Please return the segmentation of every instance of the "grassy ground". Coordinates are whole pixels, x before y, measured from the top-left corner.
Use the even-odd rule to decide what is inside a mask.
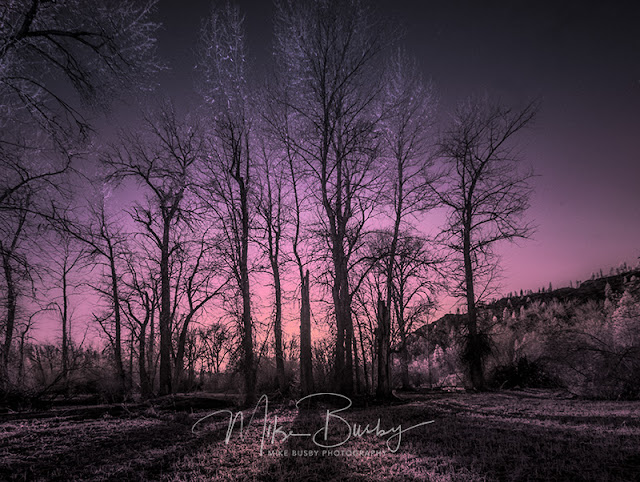
[[[353,408],[338,414],[350,423],[375,425],[378,419],[383,430],[401,425],[405,428],[431,419],[435,422],[404,433],[398,451],[391,454],[386,445],[387,436],[366,435],[353,437],[335,450],[340,455],[324,453],[306,437],[290,437],[284,442],[279,434],[272,446],[270,436],[265,436],[264,453],[259,455],[264,421],[260,419],[245,427],[243,439],[236,430],[225,444],[227,420],[223,415],[212,417],[192,428],[196,421],[214,410],[177,411],[169,407],[107,407],[88,411],[77,408],[40,414],[16,414],[0,418],[0,480],[159,480],[194,481],[228,480],[301,481],[360,480],[364,481],[545,480],[580,480],[591,481],[636,480],[640,472],[640,402],[607,402],[576,400],[559,397],[555,392],[528,392],[476,394],[405,395],[405,403],[383,406]],[[314,432],[324,427],[326,406],[300,411],[291,404],[269,407],[268,428],[276,415],[278,427],[298,433]],[[334,441],[345,440],[347,434],[343,422],[331,418],[330,430]]]

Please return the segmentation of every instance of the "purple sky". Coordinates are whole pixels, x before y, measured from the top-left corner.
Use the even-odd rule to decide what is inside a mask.
[[[539,226],[533,239],[501,247],[503,273],[502,292],[543,287],[568,285],[570,280],[585,280],[601,268],[605,271],[623,261],[634,265],[640,255],[640,60],[639,9],[629,6],[602,6],[595,10],[588,9],[579,2],[563,2],[561,6],[539,2],[518,2],[516,8],[507,2],[425,2],[406,0],[387,0],[376,3],[384,14],[406,26],[405,46],[421,63],[425,77],[433,80],[440,99],[440,116],[444,119],[457,102],[470,94],[488,94],[511,104],[521,104],[532,98],[542,99],[542,109],[534,127],[520,138],[523,158],[534,167],[537,175],[529,218]],[[159,17],[164,26],[159,42],[160,53],[172,68],[161,76],[161,92],[172,96],[178,104],[198,100],[193,91],[193,51],[202,19],[209,12],[209,0],[176,1],[160,0]],[[240,1],[240,6],[245,11],[250,55],[259,66],[270,54],[272,1]],[[43,333],[59,332],[57,320],[37,327]],[[432,231],[437,220],[430,218],[424,231]],[[111,124],[121,123],[123,116],[114,115]],[[439,314],[451,307],[445,299]],[[77,301],[87,294],[77,294]]]
[[[572,280],[588,278],[592,272],[626,262],[635,264],[640,252],[640,38],[636,32],[640,21],[640,10],[629,1],[589,8],[582,2],[472,2],[391,0],[375,2],[383,13],[406,27],[406,47],[421,63],[425,77],[433,80],[440,98],[441,116],[445,116],[457,101],[471,94],[487,94],[514,105],[535,97],[542,99],[542,109],[533,129],[521,138],[524,159],[534,167],[537,176],[530,217],[539,226],[533,240],[503,246],[504,290],[536,289],[551,282],[556,286],[566,285]],[[209,1],[180,2],[161,0],[159,14],[165,27],[160,39],[160,50],[173,69],[163,77],[162,88],[179,99],[192,96],[192,51],[202,17],[209,11]],[[269,0],[251,1],[238,2],[245,13],[250,55],[258,65],[269,55],[272,6]]]

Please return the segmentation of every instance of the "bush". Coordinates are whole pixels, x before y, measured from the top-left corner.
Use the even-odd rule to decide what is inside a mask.
[[[44,397],[42,393],[34,389],[17,386],[10,386],[5,390],[0,392],[0,413],[7,413],[12,411],[33,410],[45,410],[51,407],[50,401]]]
[[[557,384],[540,363],[535,361],[531,362],[524,356],[512,364],[495,367],[490,378],[490,385],[495,388],[503,388],[507,389],[520,388],[551,388],[557,386]]]

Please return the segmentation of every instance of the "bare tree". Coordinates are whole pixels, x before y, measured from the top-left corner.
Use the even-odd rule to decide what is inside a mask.
[[[209,229],[205,229],[193,235],[191,240],[182,241],[180,250],[176,254],[176,261],[182,265],[179,271],[183,274],[174,300],[180,305],[182,315],[174,321],[177,332],[177,347],[175,357],[175,387],[180,388],[183,378],[185,351],[191,324],[205,308],[207,304],[224,290],[230,280],[226,275],[220,276],[219,263],[216,256],[218,248],[209,240]]]
[[[72,294],[79,284],[74,278],[73,274],[82,268],[88,254],[84,245],[80,245],[68,232],[63,231],[58,233],[51,233],[53,238],[47,242],[48,250],[47,270],[53,279],[52,288],[59,293],[52,295],[52,307],[59,313],[61,324],[61,341],[62,375],[65,395],[69,387],[69,349],[72,344],[71,329],[71,324],[73,309],[71,302]]]
[[[35,318],[44,312],[50,310],[49,306],[38,309],[31,313],[27,320],[19,327],[19,349],[18,374],[18,378],[24,385],[25,375],[25,362],[26,356],[30,350],[31,345],[30,341],[32,336],[29,333],[35,322]]]
[[[0,255],[2,256],[3,286],[5,293],[5,319],[3,324],[4,338],[0,352],[0,389],[5,390],[9,381],[8,368],[17,316],[18,302],[20,291],[20,278],[29,277],[30,264],[25,254],[21,249],[24,238],[24,233],[27,229],[32,193],[28,192],[25,197],[21,196],[12,203],[14,209],[9,213],[4,213],[0,220],[2,231],[2,239],[0,239]]]
[[[108,303],[108,309],[103,313],[99,315],[94,314],[94,319],[99,323],[108,339],[114,353],[115,367],[119,382],[119,389],[123,396],[127,390],[127,383],[122,351],[123,328],[122,299],[121,295],[123,274],[119,266],[127,252],[127,236],[118,225],[118,220],[110,218],[105,209],[104,197],[97,204],[91,207],[88,221],[88,225],[66,223],[66,230],[76,238],[86,244],[91,251],[89,256],[96,262],[95,267],[102,270],[101,277],[101,283],[90,283],[91,287]]]
[[[203,145],[199,129],[187,121],[179,120],[172,106],[166,104],[155,117],[147,116],[145,120],[146,128],[145,132],[122,135],[121,143],[103,157],[103,162],[109,172],[106,179],[117,182],[130,178],[145,189],[147,194],[146,204],[137,203],[131,213],[134,221],[143,228],[143,232],[156,250],[160,274],[160,314],[159,318],[160,340],[160,394],[172,393],[171,359],[172,343],[171,338],[174,307],[172,305],[172,286],[170,274],[170,262],[180,245],[177,241],[178,225],[186,223],[194,212],[189,203],[189,195],[195,188],[195,171],[197,162],[201,160]]]
[[[5,314],[1,327],[3,332],[4,342],[0,348],[0,384],[4,387],[7,381],[7,371],[18,311],[19,299],[26,293],[29,286],[34,287],[34,278],[38,277],[38,270],[34,270],[33,266],[38,263],[39,252],[37,240],[49,229],[47,220],[52,214],[51,206],[55,200],[67,194],[62,182],[65,170],[57,171],[54,176],[48,168],[62,158],[61,163],[70,163],[71,156],[63,156],[57,157],[54,151],[46,149],[29,149],[23,145],[5,146],[0,145],[0,162],[9,168],[3,172],[4,176],[2,182],[6,188],[0,195],[0,252],[3,274],[1,282],[5,300],[4,307]],[[8,156],[8,162],[2,162],[3,156]],[[33,178],[35,172],[41,173]]]
[[[301,390],[303,394],[310,394],[314,392],[313,364],[312,353],[310,291],[309,271],[307,270],[302,279],[300,288],[301,292],[300,315],[300,368]]]
[[[291,122],[295,123],[294,111],[288,104],[291,86],[281,81],[277,73],[270,84],[262,106],[263,134],[272,145],[281,163],[286,164],[288,177],[281,182],[287,187],[286,199],[279,199],[287,204],[287,210],[291,213],[287,218],[287,224],[291,225],[286,237],[291,246],[291,251],[299,273],[300,307],[300,345],[299,354],[300,388],[303,395],[314,393],[311,333],[311,320],[309,275],[303,255],[303,212],[309,210],[308,199],[302,192],[305,188],[304,163],[294,150],[295,144],[290,141],[292,133]]]
[[[235,280],[242,306],[240,315],[243,353],[242,370],[244,374],[246,404],[252,404],[256,397],[256,364],[254,352],[254,329],[251,311],[250,268],[249,252],[254,204],[252,193],[255,162],[252,150],[252,112],[250,104],[250,89],[248,84],[243,19],[237,7],[227,3],[214,6],[209,17],[202,30],[199,69],[201,73],[201,92],[213,118],[212,142],[205,171],[205,198],[222,233],[222,242],[229,268]]]
[[[403,388],[410,388],[409,371],[408,372],[409,358],[407,344],[409,336],[418,324],[428,321],[428,317],[435,307],[434,292],[437,285],[434,279],[437,275],[438,265],[442,263],[430,250],[430,243],[422,236],[403,231],[398,238],[397,251],[397,259],[394,265],[392,291],[392,308],[395,322],[391,330],[391,352],[399,354],[401,382]]]
[[[396,267],[396,258],[401,230],[411,225],[412,216],[431,207],[434,201],[425,195],[427,183],[434,181],[430,169],[432,162],[429,151],[430,145],[429,131],[433,121],[435,103],[431,88],[424,83],[416,63],[409,58],[402,50],[398,50],[390,59],[390,66],[386,72],[383,103],[384,115],[380,127],[387,151],[389,163],[388,175],[391,195],[388,201],[392,211],[391,218],[393,225],[387,253],[379,253],[386,272],[385,289],[386,298],[378,303],[378,328],[379,340],[377,397],[391,397],[391,307],[394,289],[394,278]],[[398,323],[403,326],[403,320],[398,319]]]
[[[282,81],[290,87],[281,100],[292,112],[291,132],[287,140],[293,152],[303,160],[310,179],[309,189],[322,207],[322,215],[318,220],[324,235],[322,250],[330,266],[331,287],[336,324],[335,381],[343,393],[353,393],[354,376],[353,359],[353,324],[351,306],[353,294],[349,280],[354,264],[354,255],[360,247],[369,216],[378,204],[377,168],[378,152],[375,128],[377,119],[373,107],[379,94],[379,54],[381,50],[379,27],[368,9],[356,1],[290,2],[279,3],[276,16],[276,55],[281,64]]]
[[[393,266],[390,303],[387,305],[383,296],[383,289],[386,285],[389,253],[394,236],[392,228],[379,231],[368,240],[369,262],[372,267],[367,273],[360,289],[354,296],[354,312],[356,320],[366,388],[375,387],[377,397],[389,397],[391,393],[380,392],[380,388],[384,383],[381,378],[388,377],[390,389],[392,377],[390,360],[385,363],[380,360],[384,357],[390,358],[395,354],[399,354],[401,382],[404,389],[410,386],[408,375],[409,354],[407,350],[407,343],[412,330],[420,323],[426,321],[434,306],[433,296],[436,286],[437,266],[441,261],[434,257],[430,250],[430,243],[424,236],[416,232],[405,229],[399,233],[395,249],[396,254]],[[381,334],[381,326],[388,331]],[[374,370],[369,373],[369,363]],[[382,317],[388,317],[383,322]]]
[[[467,341],[463,356],[468,365],[471,384],[477,389],[484,389],[483,359],[490,349],[485,335],[479,332],[476,304],[484,296],[495,277],[496,261],[493,247],[500,241],[529,237],[532,233],[532,225],[522,219],[529,205],[531,171],[520,172],[514,137],[532,122],[537,110],[537,103],[530,103],[520,110],[492,104],[487,101],[469,100],[459,107],[448,130],[444,134],[440,142],[440,155],[446,169],[443,186],[435,192],[440,202],[449,209],[449,216],[441,237],[456,256],[453,264],[460,294],[465,297],[467,308]]]
[[[287,167],[284,160],[278,160],[276,152],[269,152],[263,143],[261,168],[260,174],[263,181],[258,210],[258,214],[261,220],[261,229],[263,233],[261,245],[268,259],[273,279],[274,295],[274,341],[277,383],[281,392],[285,389],[285,374],[282,327],[283,307],[283,290],[280,269],[285,260],[282,254],[282,247],[286,224],[285,188],[284,184],[287,180]]]
[[[95,5],[81,0],[46,1],[42,0],[6,0],[0,7],[0,122],[4,128],[7,121],[31,124],[33,120],[51,136],[64,142],[73,132],[86,135],[89,125],[70,95],[63,94],[66,88],[60,88],[60,81],[72,87],[85,104],[103,107],[109,104],[115,95],[134,86],[145,86],[160,66],[155,57],[155,34],[159,25],[151,19],[156,4],[155,0],[141,2],[122,0]],[[10,140],[2,135],[0,144]]]
[[[378,349],[375,337],[377,330],[377,301],[381,299],[380,287],[383,283],[382,278],[379,271],[372,270],[362,284],[361,288],[354,294],[354,315],[357,340],[359,344],[362,363],[362,367],[365,393],[372,394],[378,374],[374,368],[376,365],[378,354]]]
[[[138,371],[140,382],[140,389],[143,397],[149,397],[153,391],[154,358],[153,354],[155,317],[159,307],[159,286],[157,272],[152,259],[138,255],[137,257],[130,256],[126,258],[126,266],[127,274],[125,282],[128,293],[122,298],[126,308],[125,312],[131,326],[131,334],[137,339],[138,349]]]
[[[37,149],[31,145],[39,137],[26,132],[4,143],[2,136],[16,127],[13,123],[10,127],[1,129],[0,140],[0,170],[3,174],[0,184],[0,255],[2,259],[3,279],[2,290],[6,300],[5,309],[5,316],[2,323],[4,342],[0,350],[0,390],[6,388],[9,358],[13,340],[19,299],[23,294],[19,292],[32,282],[32,265],[37,262],[37,239],[48,230],[47,220],[52,214],[52,206],[62,197],[67,195],[65,184],[72,163],[73,155],[55,148],[45,138]]]

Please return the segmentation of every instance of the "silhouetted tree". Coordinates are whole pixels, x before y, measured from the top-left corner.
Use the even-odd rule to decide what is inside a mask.
[[[23,145],[3,146],[0,142],[0,164],[6,155],[11,162],[3,163],[7,168],[1,181],[5,188],[0,194],[0,255],[2,263],[2,277],[0,285],[4,295],[4,314],[0,325],[3,335],[3,342],[0,346],[0,390],[4,390],[8,381],[8,364],[14,338],[20,298],[28,299],[29,288],[33,288],[40,271],[32,269],[38,262],[40,247],[38,240],[50,229],[49,222],[54,213],[53,204],[68,194],[64,184],[67,168],[51,167],[59,165],[69,166],[72,156],[59,154],[56,150],[44,146],[40,149],[30,149]]]
[[[64,144],[75,132],[85,136],[90,127],[83,114],[62,85],[66,84],[74,89],[85,104],[103,107],[108,105],[117,93],[148,85],[150,78],[161,67],[155,56],[155,35],[159,25],[151,19],[156,4],[155,0],[138,2],[130,0],[120,0],[99,4],[88,3],[82,0],[45,1],[41,0],[7,0],[0,5],[0,92],[2,99],[0,106],[0,124],[3,128],[0,144],[7,141],[5,125],[17,122],[35,123],[52,137]]]
[[[528,182],[532,176],[530,171],[521,172],[518,168],[518,160],[514,145],[514,137],[532,122],[537,109],[536,103],[530,103],[521,110],[492,104],[487,101],[469,100],[460,105],[440,142],[440,155],[445,168],[445,183],[436,192],[441,203],[449,209],[447,224],[442,233],[442,238],[456,256],[454,264],[461,294],[466,298],[468,335],[464,358],[468,364],[471,383],[475,389],[484,389],[483,359],[488,349],[487,339],[478,329],[478,315],[476,305],[494,278],[496,265],[493,247],[500,241],[528,237],[532,232],[532,225],[523,221],[523,215],[528,207],[531,189]]]
[[[63,231],[58,233],[51,233],[52,239],[47,243],[48,247],[47,271],[52,279],[51,287],[56,291],[52,295],[52,308],[54,307],[60,317],[61,327],[61,345],[62,373],[65,395],[69,387],[69,348],[72,343],[71,332],[71,323],[73,308],[71,304],[71,296],[78,283],[74,279],[73,274],[82,268],[83,263],[89,253],[86,250],[86,246],[77,242],[68,232]]]
[[[421,236],[403,232],[399,238],[397,253],[398,257],[393,270],[393,288],[392,306],[395,316],[395,323],[392,333],[392,343],[393,351],[399,354],[401,373],[401,383],[404,388],[410,388],[409,371],[410,355],[408,349],[409,336],[420,323],[425,323],[435,307],[435,290],[438,285],[435,281],[438,267],[442,262],[429,249],[430,245],[426,239]]]
[[[276,160],[277,153],[268,151],[263,144],[261,159],[260,174],[262,181],[262,190],[258,207],[258,213],[263,234],[261,244],[268,259],[273,279],[274,297],[274,342],[276,366],[276,374],[278,386],[282,392],[285,388],[285,375],[282,328],[283,306],[283,292],[281,274],[281,267],[285,260],[282,253],[283,238],[286,225],[285,186],[287,179],[287,166],[284,160]]]
[[[300,304],[300,388],[303,395],[314,393],[313,367],[311,335],[311,316],[309,290],[309,273],[306,269],[307,259],[303,259],[304,251],[303,235],[304,225],[304,213],[310,209],[308,197],[304,195],[305,181],[304,163],[294,150],[295,146],[290,140],[294,130],[291,124],[296,122],[294,111],[287,100],[293,87],[287,84],[287,78],[282,79],[281,59],[275,54],[276,74],[269,87],[262,106],[263,134],[287,167],[288,177],[281,182],[289,189],[285,201],[291,214],[287,223],[292,225],[291,233],[287,237],[299,273]]]
[[[113,350],[116,372],[118,377],[120,394],[124,395],[127,390],[126,376],[124,367],[122,346],[123,334],[123,319],[121,299],[122,283],[122,276],[121,263],[125,257],[128,249],[127,242],[127,236],[120,225],[119,219],[109,216],[105,209],[105,198],[100,198],[96,204],[92,206],[86,223],[66,224],[66,230],[76,238],[86,244],[90,250],[89,258],[95,263],[94,268],[102,271],[98,279],[88,284],[107,302],[110,309],[99,315],[93,314],[95,320],[99,323],[108,339]]]
[[[79,105],[74,105],[69,85],[86,104],[103,107],[109,104],[116,94],[135,86],[148,85],[147,79],[160,67],[154,55],[157,24],[150,19],[156,1],[142,3],[125,0],[96,5],[79,0],[46,1],[38,0],[9,0],[0,3],[0,171],[4,172],[0,185],[0,209],[4,219],[16,219],[13,241],[3,246],[2,253],[7,285],[7,317],[0,360],[0,382],[4,384],[6,362],[12,342],[17,294],[15,287],[17,263],[24,265],[25,257],[19,257],[18,244],[29,216],[41,214],[40,210],[32,205],[35,199],[30,193],[39,192],[37,199],[42,201],[43,188],[62,186],[62,176],[68,172],[72,164],[71,147],[74,141],[86,137],[90,127]],[[17,208],[18,213],[8,214]]]
[[[237,7],[228,3],[214,5],[207,21],[202,28],[199,60],[197,68],[201,71],[200,90],[208,107],[211,118],[211,142],[204,171],[204,199],[221,231],[221,246],[224,258],[235,281],[241,298],[242,370],[244,374],[246,403],[251,405],[256,399],[256,362],[254,352],[254,331],[251,306],[249,246],[255,205],[253,194],[253,179],[256,161],[252,148],[252,128],[253,114],[250,101],[251,91],[248,84],[243,19]]]
[[[4,337],[0,353],[0,390],[6,390],[9,379],[8,368],[17,316],[18,300],[20,293],[20,280],[29,277],[30,264],[25,253],[21,248],[24,243],[25,233],[29,219],[31,200],[33,193],[27,192],[24,196],[20,196],[12,202],[12,210],[0,217],[0,225],[2,237],[0,241],[0,254],[2,258],[4,302],[4,315],[3,326]]]
[[[322,247],[330,266],[331,286],[336,325],[335,382],[341,392],[349,394],[354,389],[352,297],[353,293],[349,278],[354,266],[354,255],[361,246],[366,224],[372,211],[379,206],[378,142],[375,129],[378,117],[373,110],[380,93],[380,30],[369,9],[356,1],[296,2],[290,1],[278,4],[276,16],[276,55],[280,60],[283,83],[290,87],[281,101],[289,107],[293,117],[288,142],[291,150],[302,160],[309,175],[309,194],[315,197],[322,208],[322,215],[319,220],[324,238]]]
[[[178,319],[174,320],[177,333],[177,345],[175,353],[175,373],[174,378],[178,389],[183,381],[184,362],[185,352],[191,324],[199,314],[203,312],[209,302],[222,292],[230,281],[228,277],[220,274],[218,267],[222,264],[217,259],[217,247],[209,240],[209,228],[191,234],[192,240],[186,239],[180,243],[180,249],[176,251],[175,261],[180,264],[178,286],[176,292],[175,302],[180,306],[181,315]]]
[[[159,306],[159,278],[157,274],[157,268],[149,257],[139,255],[135,257],[131,256],[127,257],[126,270],[127,274],[125,284],[127,292],[122,301],[126,306],[125,312],[130,323],[132,336],[137,340],[138,350],[138,371],[140,382],[141,395],[146,398],[153,393],[154,355],[154,329],[156,314]]]
[[[195,170],[203,155],[203,141],[198,125],[179,119],[171,105],[164,105],[156,115],[145,117],[145,129],[138,133],[121,134],[121,143],[113,147],[103,158],[103,163],[108,171],[107,180],[117,182],[127,179],[133,180],[146,191],[146,204],[136,203],[131,212],[133,220],[143,229],[143,233],[156,250],[160,274],[160,313],[159,320],[160,342],[160,394],[172,393],[171,358],[172,343],[171,338],[173,318],[172,285],[170,274],[171,259],[179,248],[178,231],[194,214],[194,207],[191,203],[191,197],[196,185]]]
[[[429,129],[433,121],[435,103],[430,88],[424,84],[416,64],[400,50],[391,57],[384,84],[383,99],[384,115],[379,127],[384,141],[389,162],[388,177],[392,227],[388,251],[379,253],[386,272],[384,303],[377,303],[383,314],[378,313],[379,327],[378,379],[377,396],[388,398],[391,394],[391,310],[394,286],[394,274],[400,231],[410,223],[411,216],[430,207],[434,201],[425,195],[427,183],[432,182],[432,174],[428,171],[433,161],[429,156],[430,141]],[[404,331],[404,324],[402,320],[397,321]]]

